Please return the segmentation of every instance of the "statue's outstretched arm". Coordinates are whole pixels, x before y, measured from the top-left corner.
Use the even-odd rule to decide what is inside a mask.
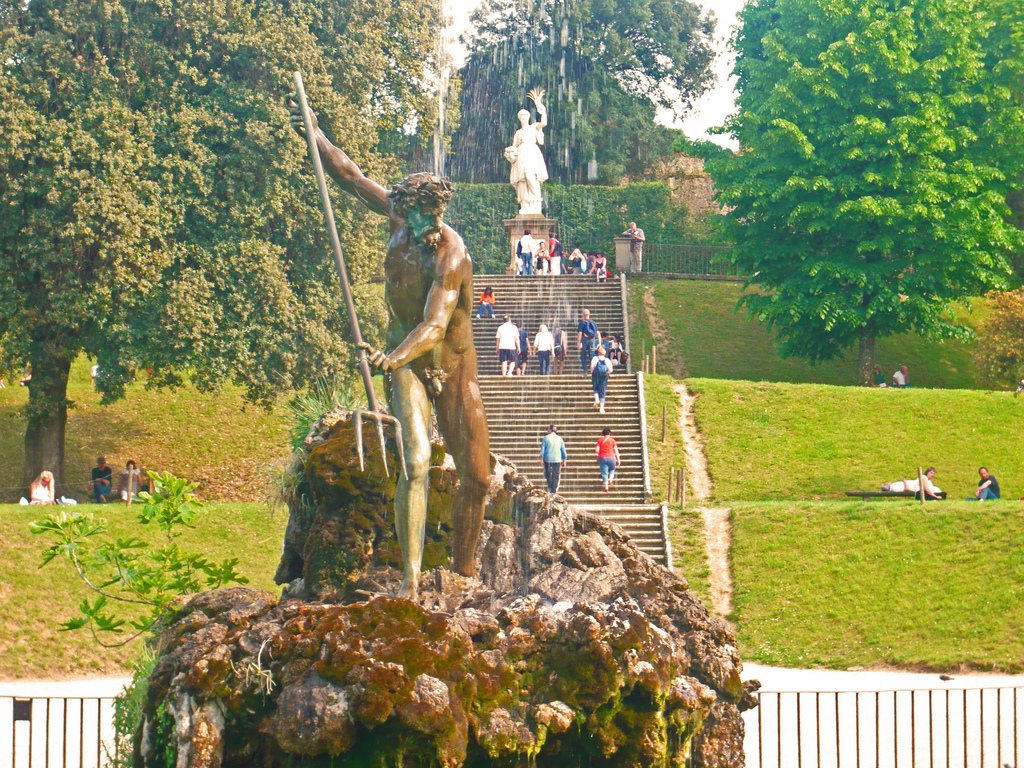
[[[325,171],[340,185],[343,190],[363,201],[372,212],[385,216],[390,216],[391,208],[388,192],[384,187],[365,176],[359,168],[344,151],[332,144],[319,127],[316,115],[312,114],[317,146]],[[305,130],[300,107],[292,98],[289,102],[290,119],[292,126],[301,136],[305,137]]]

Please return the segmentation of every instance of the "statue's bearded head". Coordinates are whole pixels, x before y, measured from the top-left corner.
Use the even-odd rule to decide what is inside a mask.
[[[440,239],[441,219],[446,206],[453,196],[453,187],[449,180],[427,172],[423,172],[410,175],[394,187],[388,195],[395,211],[407,221],[413,239],[435,247]]]

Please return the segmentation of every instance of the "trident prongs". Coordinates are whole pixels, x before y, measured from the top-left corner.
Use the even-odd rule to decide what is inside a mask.
[[[380,443],[385,474],[389,477],[383,425],[385,421],[394,425],[396,445],[403,477],[409,479],[405,462],[404,447],[402,436],[401,424],[395,416],[375,411],[364,409],[357,409],[352,412],[355,431],[355,438],[357,451],[360,463],[360,470],[365,471],[364,447],[362,432],[362,419],[364,415],[375,421],[376,429]]]

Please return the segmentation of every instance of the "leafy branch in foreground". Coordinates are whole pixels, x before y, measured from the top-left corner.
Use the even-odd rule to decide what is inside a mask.
[[[31,523],[32,533],[49,537],[55,541],[43,551],[41,568],[58,559],[68,560],[95,596],[81,601],[79,616],[60,625],[62,630],[75,630],[87,627],[101,646],[114,647],[125,644],[150,630],[166,613],[171,602],[180,595],[196,593],[202,589],[215,589],[231,583],[246,584],[249,580],[237,572],[238,558],[228,558],[217,564],[199,554],[183,550],[176,541],[182,528],[194,528],[205,505],[191,493],[198,485],[167,472],[148,474],[154,479],[154,492],[140,494],[145,503],[138,518],[139,525],[155,525],[165,534],[166,542],[158,548],[135,536],[114,539],[108,535],[106,521],[88,513],[62,511]],[[123,633],[128,626],[136,631],[119,643],[105,643],[101,636]],[[114,612],[113,605],[126,606]]]

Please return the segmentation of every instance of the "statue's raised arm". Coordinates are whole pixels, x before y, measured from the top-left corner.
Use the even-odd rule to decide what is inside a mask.
[[[542,129],[548,125],[548,117],[546,108],[543,103],[543,99],[546,93],[544,89],[531,89],[526,96],[535,104],[540,120],[532,124]],[[540,143],[543,143],[542,134],[538,129],[538,135],[540,138]]]
[[[363,201],[372,212],[385,216],[391,216],[391,203],[388,197],[388,190],[363,174],[361,170],[344,151],[332,144],[319,127],[315,113],[311,112],[318,151],[325,170],[341,187],[345,191]],[[298,134],[305,139],[305,128],[300,107],[293,97],[289,101],[290,122]]]

